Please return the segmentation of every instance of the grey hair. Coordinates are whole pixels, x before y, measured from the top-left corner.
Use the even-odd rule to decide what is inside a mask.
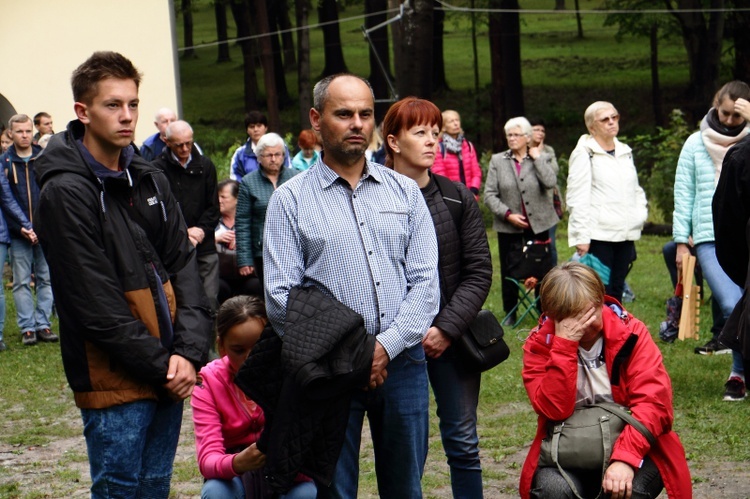
[[[584,113],[584,118],[585,124],[588,130],[591,130],[595,120],[597,113],[602,110],[611,108],[615,110],[615,114],[617,111],[612,103],[605,101],[596,101],[587,108]]]
[[[362,77],[349,73],[339,73],[322,78],[316,83],[313,89],[313,107],[321,114],[328,98],[328,90],[331,83],[336,79],[342,77],[352,77],[360,80],[366,84],[369,89],[374,102],[374,92],[368,80]]]
[[[189,130],[190,134],[193,135],[193,130],[189,123],[183,120],[178,120],[173,122],[168,125],[165,131],[165,135],[168,140],[172,135],[180,130]]]
[[[156,113],[154,119],[155,122],[158,122],[161,117],[168,114],[174,115],[176,119],[177,117],[176,113],[169,108],[165,107],[161,107]]]
[[[281,146],[285,146],[285,143],[282,137],[275,133],[271,132],[263,135],[258,141],[255,148],[255,152],[257,156],[261,156],[266,148],[270,147]]]
[[[515,128],[520,128],[522,133],[530,139],[533,131],[530,122],[524,117],[514,117],[507,121],[504,126],[504,130],[506,134],[511,130]]]

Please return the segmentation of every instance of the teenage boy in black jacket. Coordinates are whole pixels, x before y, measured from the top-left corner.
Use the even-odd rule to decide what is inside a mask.
[[[35,226],[50,266],[59,314],[63,363],[77,405],[81,410],[92,478],[91,497],[168,497],[173,463],[181,425],[183,400],[192,393],[198,370],[206,360],[212,323],[208,304],[198,273],[194,248],[188,242],[187,229],[164,174],[140,158],[132,141],[138,116],[138,89],[141,75],[128,59],[114,52],[96,52],[73,72],[72,83],[77,119],[69,124],[67,131],[54,136],[38,161],[36,171],[41,190]]]

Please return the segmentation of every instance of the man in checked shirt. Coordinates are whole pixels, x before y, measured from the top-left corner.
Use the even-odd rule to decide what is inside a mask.
[[[319,80],[314,89],[314,107],[310,112],[311,126],[321,134],[324,154],[312,167],[279,187],[269,202],[264,239],[265,289],[268,315],[276,331],[282,336],[289,289],[312,284],[363,316],[368,334],[377,335],[369,389],[353,396],[346,438],[330,487],[318,485],[319,497],[357,498],[360,441],[364,415],[368,414],[374,445],[379,496],[391,498],[421,498],[421,478],[427,453],[428,423],[428,381],[422,339],[438,310],[439,296],[437,268],[438,254],[434,225],[416,182],[364,158],[375,125],[373,92],[367,81],[354,75],[340,74]]]

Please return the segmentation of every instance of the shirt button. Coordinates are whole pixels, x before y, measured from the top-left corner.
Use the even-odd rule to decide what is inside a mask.
[[[380,282],[376,282],[376,285],[379,286],[380,284]]]
[[[386,315],[384,313],[381,313],[381,318],[382,318]]]
[[[356,194],[352,194],[354,195],[351,197],[356,198],[357,197]]]
[[[364,224],[364,222],[360,222],[360,224],[358,225],[363,226]]]

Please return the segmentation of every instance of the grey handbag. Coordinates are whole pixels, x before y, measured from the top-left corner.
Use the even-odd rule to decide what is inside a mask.
[[[571,416],[562,422],[550,422],[548,429],[548,435],[542,442],[538,465],[540,467],[551,467],[556,466],[576,496],[580,498],[575,486],[564,469],[601,470],[603,476],[609,463],[614,443],[628,423],[637,430],[653,445],[656,441],[648,429],[639,421],[632,416],[627,408],[615,403],[596,403],[575,410]]]

